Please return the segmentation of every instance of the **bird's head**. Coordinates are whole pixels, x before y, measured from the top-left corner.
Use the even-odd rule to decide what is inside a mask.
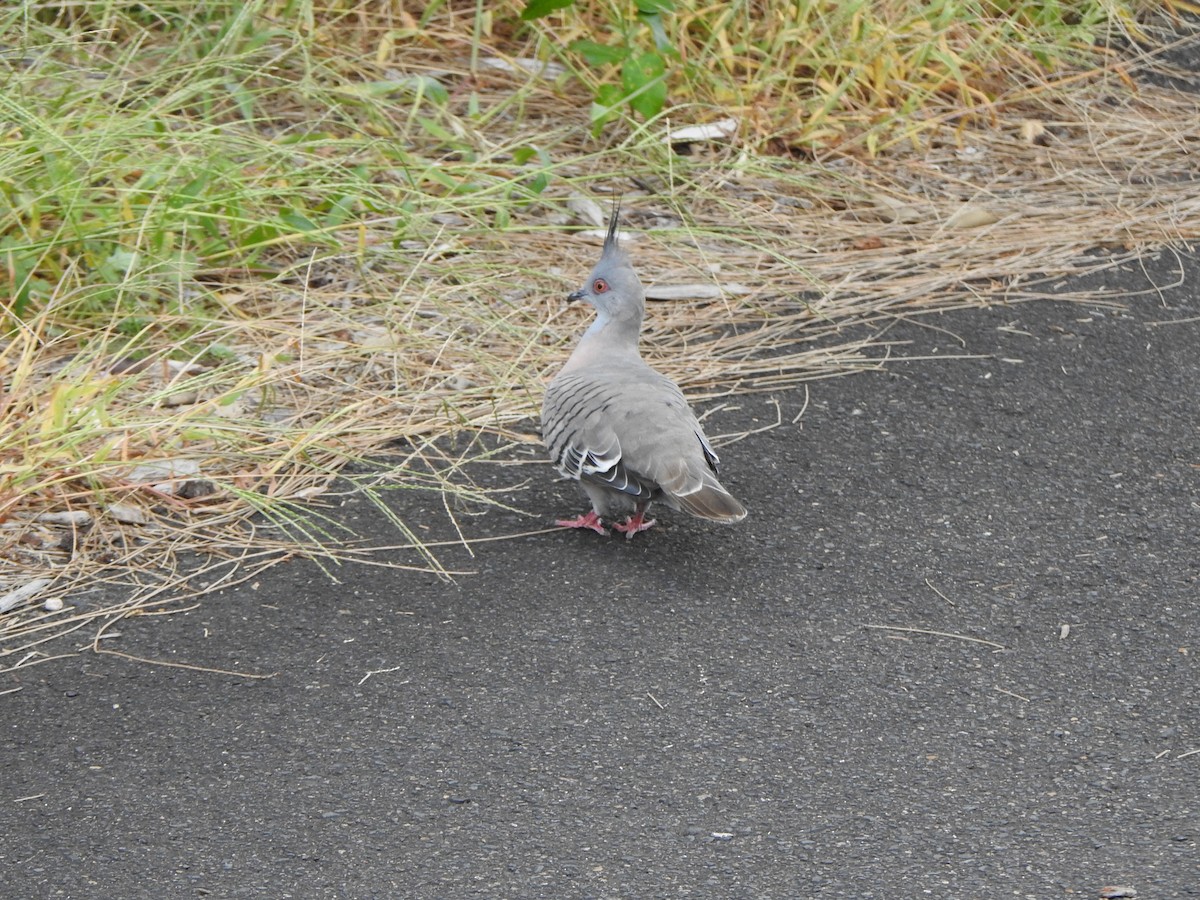
[[[600,259],[592,270],[587,281],[582,287],[568,295],[568,302],[583,301],[595,307],[601,316],[614,319],[635,318],[640,322],[644,306],[644,289],[626,253],[619,245],[619,202],[614,205]]]

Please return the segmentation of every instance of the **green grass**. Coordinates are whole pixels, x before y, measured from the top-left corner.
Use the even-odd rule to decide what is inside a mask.
[[[1025,2],[1021,0],[928,0],[919,4],[871,0],[802,0],[796,2],[611,2],[577,3],[539,20],[549,50],[575,69],[581,56],[594,67],[587,75],[597,99],[592,118],[604,120],[623,100],[647,118],[672,105],[691,104],[720,109],[752,123],[754,143],[780,151],[819,152],[827,148],[875,154],[900,140],[919,143],[948,115],[967,122],[976,114],[988,116],[990,105],[1020,90],[1042,89],[1055,74],[1097,64],[1111,42],[1141,34],[1136,14],[1153,5],[1124,2]]]
[[[1126,147],[1151,138],[1171,147],[1173,125],[1131,123],[1057,87],[1091,83],[1098,95],[1129,88],[1097,41],[1137,32],[1134,7],[1121,3],[681,2],[652,22],[627,3],[592,3],[522,23],[522,3],[159,2],[97,1],[81,4],[19,2],[0,11],[0,262],[5,292],[0,324],[0,522],[17,541],[1,552],[23,576],[49,571],[63,590],[86,583],[103,564],[137,580],[189,548],[229,555],[263,540],[256,512],[297,552],[336,554],[345,537],[305,506],[350,464],[391,456],[400,488],[454,493],[465,505],[490,501],[465,475],[465,461],[489,455],[473,440],[448,456],[439,438],[484,432],[531,443],[526,420],[582,314],[553,302],[587,270],[595,247],[572,234],[567,198],[616,191],[637,194],[626,209],[655,217],[636,255],[653,280],[749,284],[751,294],[672,304],[651,315],[650,352],[694,393],[766,390],[874,364],[839,328],[925,305],[955,305],[962,270],[1003,279],[1010,271],[1061,271],[1072,254],[1116,231],[1143,242],[1165,218],[1106,224],[1109,207],[1064,212],[1060,195],[1045,210],[1076,224],[1032,225],[1024,239],[1055,245],[1055,255],[1032,255],[1000,233],[959,239],[940,226],[972,175],[933,190],[909,176],[937,157],[949,171],[966,137],[1023,159],[1024,171],[1078,161],[1065,189],[1088,192],[1113,163],[1091,152],[1095,131]],[[187,459],[216,490],[196,499],[171,494],[135,477],[138,464]],[[734,115],[741,125],[735,141],[683,156],[662,140],[667,128]],[[84,510],[97,524],[69,558],[41,546],[40,513]],[[1058,158],[1009,138],[1023,116],[1062,124]],[[436,554],[397,520],[412,553],[397,562],[442,571]],[[623,58],[659,53],[663,75],[624,77]],[[926,204],[927,219],[915,225],[880,215],[898,204]],[[566,66],[542,78],[510,63],[521,58]],[[662,109],[627,101],[651,79]],[[142,509],[147,526],[117,521],[113,505]],[[984,186],[976,192],[1005,212],[1017,202]],[[899,267],[894,247],[925,240]]]
[[[0,160],[0,194],[8,210],[0,222],[0,251],[14,287],[11,321],[52,306],[63,323],[103,319],[127,334],[163,310],[218,311],[201,285],[222,279],[226,269],[273,271],[305,252],[363,248],[367,238],[395,243],[429,229],[430,215],[451,210],[479,226],[503,226],[521,204],[534,201],[560,173],[552,151],[572,137],[546,124],[543,109],[558,98],[531,82],[495,103],[471,87],[484,40],[510,55],[557,55],[599,88],[614,72],[579,68],[580,58],[561,49],[582,33],[623,43],[643,41],[629,4],[593,4],[523,28],[515,24],[516,4],[480,4],[486,15],[478,19],[461,4],[429,4],[419,22],[410,15],[374,16],[352,4],[288,2],[139,4],[109,0],[77,7],[23,2],[0,20],[11,53],[0,109],[11,126]],[[938,118],[982,105],[1093,53],[1095,39],[1134,20],[1127,3],[890,3],[851,2],[682,4],[668,17],[670,102],[744,117],[752,147],[877,149],[901,138],[913,138]],[[443,66],[468,92],[457,104],[434,72]],[[533,128],[529,141],[513,120]]]

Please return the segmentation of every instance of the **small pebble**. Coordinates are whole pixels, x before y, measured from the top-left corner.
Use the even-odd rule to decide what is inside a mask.
[[[131,504],[113,503],[106,506],[106,512],[118,521],[128,524],[145,524],[149,523],[149,517],[144,510]]]
[[[83,509],[70,511],[45,513],[34,516],[34,521],[50,524],[59,524],[77,526],[84,526],[91,522],[91,514]]]
[[[62,599],[57,597],[53,597],[46,600],[43,605],[43,609],[50,612],[56,612],[62,610],[64,606],[64,603]]]

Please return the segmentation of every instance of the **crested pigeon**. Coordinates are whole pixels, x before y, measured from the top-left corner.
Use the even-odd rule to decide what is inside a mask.
[[[592,511],[572,519],[556,520],[558,526],[589,529],[607,535],[606,522],[629,537],[656,524],[645,516],[652,501],[716,522],[731,523],[743,520],[748,511],[717,481],[718,458],[678,386],[643,361],[638,346],[644,311],[644,291],[626,253],[618,244],[619,205],[614,206],[601,256],[584,287],[568,295],[568,302],[585,301],[596,309],[596,317],[546,391],[542,409],[542,437],[559,472],[579,482],[591,501]]]

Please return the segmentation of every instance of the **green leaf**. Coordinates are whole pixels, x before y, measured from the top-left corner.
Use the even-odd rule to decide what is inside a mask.
[[[250,251],[256,248],[274,241],[281,237],[282,233],[277,227],[266,223],[261,223],[242,234],[237,242],[237,246],[244,251]]]
[[[105,266],[110,267],[116,272],[123,276],[127,276],[130,270],[135,266],[138,261],[138,253],[117,247],[104,262]]]
[[[647,119],[652,118],[662,110],[666,101],[665,67],[662,57],[651,50],[626,60],[622,68],[622,84],[629,103],[633,110]]]
[[[8,270],[4,273],[11,278],[11,285],[15,286],[12,305],[9,309],[0,308],[0,313],[10,313],[18,317],[23,314],[32,297],[49,293],[49,285],[41,279],[34,277],[34,272],[37,267],[37,260],[21,243],[11,236],[0,237],[0,271]]]
[[[455,137],[451,132],[432,119],[421,116],[417,116],[417,122],[428,134],[436,139],[449,143],[453,142]]]
[[[208,347],[207,352],[210,356],[219,361],[232,361],[237,359],[237,352],[231,347],[218,343],[213,343]]]
[[[319,230],[318,226],[302,214],[294,212],[283,212],[279,215],[279,219],[287,225],[296,230],[302,232],[311,232]]]
[[[678,58],[679,52],[671,42],[667,35],[662,16],[657,14],[650,14],[642,17],[650,29],[654,40],[656,49],[660,52]]]
[[[612,46],[585,39],[572,41],[568,49],[582,56],[590,66],[619,63],[628,57],[630,52],[629,48],[624,46]]]
[[[637,0],[636,4],[637,10],[639,15],[651,15],[663,12],[673,12],[675,8],[674,0]]]
[[[572,6],[575,0],[527,0],[525,7],[521,13],[520,18],[525,21],[529,21],[544,17],[557,10]]]
[[[597,89],[595,99],[591,105],[590,114],[593,135],[598,135],[603,126],[617,116],[617,109],[624,100],[624,96],[619,86],[612,84],[602,84]]]
[[[335,91],[340,94],[368,98],[384,98],[397,94],[403,94],[420,98],[428,98],[436,104],[445,104],[449,98],[448,90],[434,77],[422,75],[414,75],[401,78],[355,83],[336,87]]]
[[[168,204],[174,208],[197,200],[203,195],[209,184],[211,178],[207,175],[202,175],[193,179],[183,186],[173,195],[169,197]]]
[[[323,218],[323,222],[326,227],[334,227],[339,226],[352,216],[359,199],[356,195],[344,194],[336,198]]]
[[[537,156],[537,149],[531,146],[522,146],[514,149],[512,154],[514,163],[520,166]]]
[[[223,82],[223,86],[235,103],[243,119],[248,122],[254,120],[254,109],[253,96],[243,85],[231,81]]]

